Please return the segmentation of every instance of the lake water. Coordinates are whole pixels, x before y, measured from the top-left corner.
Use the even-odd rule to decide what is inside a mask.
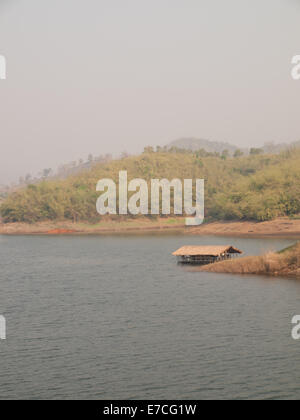
[[[58,399],[141,399],[284,398],[300,398],[300,342],[291,339],[291,317],[300,313],[300,280],[293,279],[200,273],[178,265],[171,253],[184,244],[231,244],[252,255],[271,249],[280,249],[295,242],[288,239],[256,239],[197,237],[186,237],[179,235],[143,236],[62,236],[57,237],[35,236],[0,237],[1,290],[0,297],[0,313],[7,318],[7,340],[0,340],[0,398]]]

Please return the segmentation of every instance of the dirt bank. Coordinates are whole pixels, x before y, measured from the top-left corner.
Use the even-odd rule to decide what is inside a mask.
[[[291,236],[300,237],[300,220],[293,220],[286,218],[282,218],[271,221],[259,223],[251,222],[218,222],[208,223],[195,227],[186,227],[184,223],[184,218],[160,218],[153,220],[146,218],[129,219],[120,221],[116,220],[105,220],[96,224],[63,222],[44,222],[31,224],[19,223],[0,224],[0,234],[12,235],[37,234],[95,234],[118,233],[133,233],[175,231],[182,234],[193,235],[239,236],[251,237],[260,236]]]
[[[70,234],[95,234],[118,233],[134,233],[171,231],[183,231],[185,227],[184,223],[184,219],[165,218],[154,220],[150,220],[146,218],[141,218],[139,219],[131,219],[118,222],[118,221],[105,220],[100,223],[94,224],[85,223],[57,222],[43,222],[31,224],[23,223],[16,223],[0,224],[0,234],[7,235],[45,234],[53,235]]]
[[[198,227],[192,228],[188,231],[191,234],[207,235],[226,236],[276,236],[300,236],[300,219],[279,218],[271,221],[256,223],[258,222],[216,222],[204,224]]]

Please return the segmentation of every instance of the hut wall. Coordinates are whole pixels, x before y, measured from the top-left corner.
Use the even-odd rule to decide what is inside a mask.
[[[231,254],[226,254],[218,256],[200,255],[195,255],[191,256],[187,255],[177,257],[177,261],[180,263],[185,264],[198,264],[202,265],[209,264],[220,261],[224,260],[229,259],[231,258]]]

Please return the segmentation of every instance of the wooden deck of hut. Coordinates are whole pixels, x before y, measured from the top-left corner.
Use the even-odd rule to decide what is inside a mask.
[[[240,250],[232,246],[183,246],[173,253],[172,255],[176,256],[179,263],[186,264],[199,264],[203,265],[225,260],[226,260],[243,253]]]

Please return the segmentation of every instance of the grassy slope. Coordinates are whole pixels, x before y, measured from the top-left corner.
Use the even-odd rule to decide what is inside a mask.
[[[241,274],[259,274],[282,275],[300,275],[300,243],[299,243],[282,251],[277,253],[271,252],[261,256],[238,258],[233,260],[229,260],[209,265],[201,268],[202,271],[222,273]]]
[[[293,151],[275,155],[250,156],[244,157],[222,159],[216,156],[206,156],[202,153],[181,152],[173,153],[162,152],[158,153],[145,153],[139,156],[131,157],[114,161],[104,164],[98,164],[89,170],[62,180],[53,180],[45,181],[35,185],[31,185],[10,195],[0,206],[0,211],[4,222],[23,222],[32,223],[44,221],[56,221],[69,220],[74,222],[85,221],[92,223],[98,223],[101,218],[96,211],[95,205],[99,195],[96,191],[97,181],[102,178],[111,178],[117,181],[119,170],[128,170],[128,180],[135,178],[142,178],[148,181],[153,178],[166,178],[170,180],[174,178],[204,178],[206,182],[205,202],[206,220],[250,220],[259,221],[270,220],[279,216],[293,216],[300,213],[300,151]]]

